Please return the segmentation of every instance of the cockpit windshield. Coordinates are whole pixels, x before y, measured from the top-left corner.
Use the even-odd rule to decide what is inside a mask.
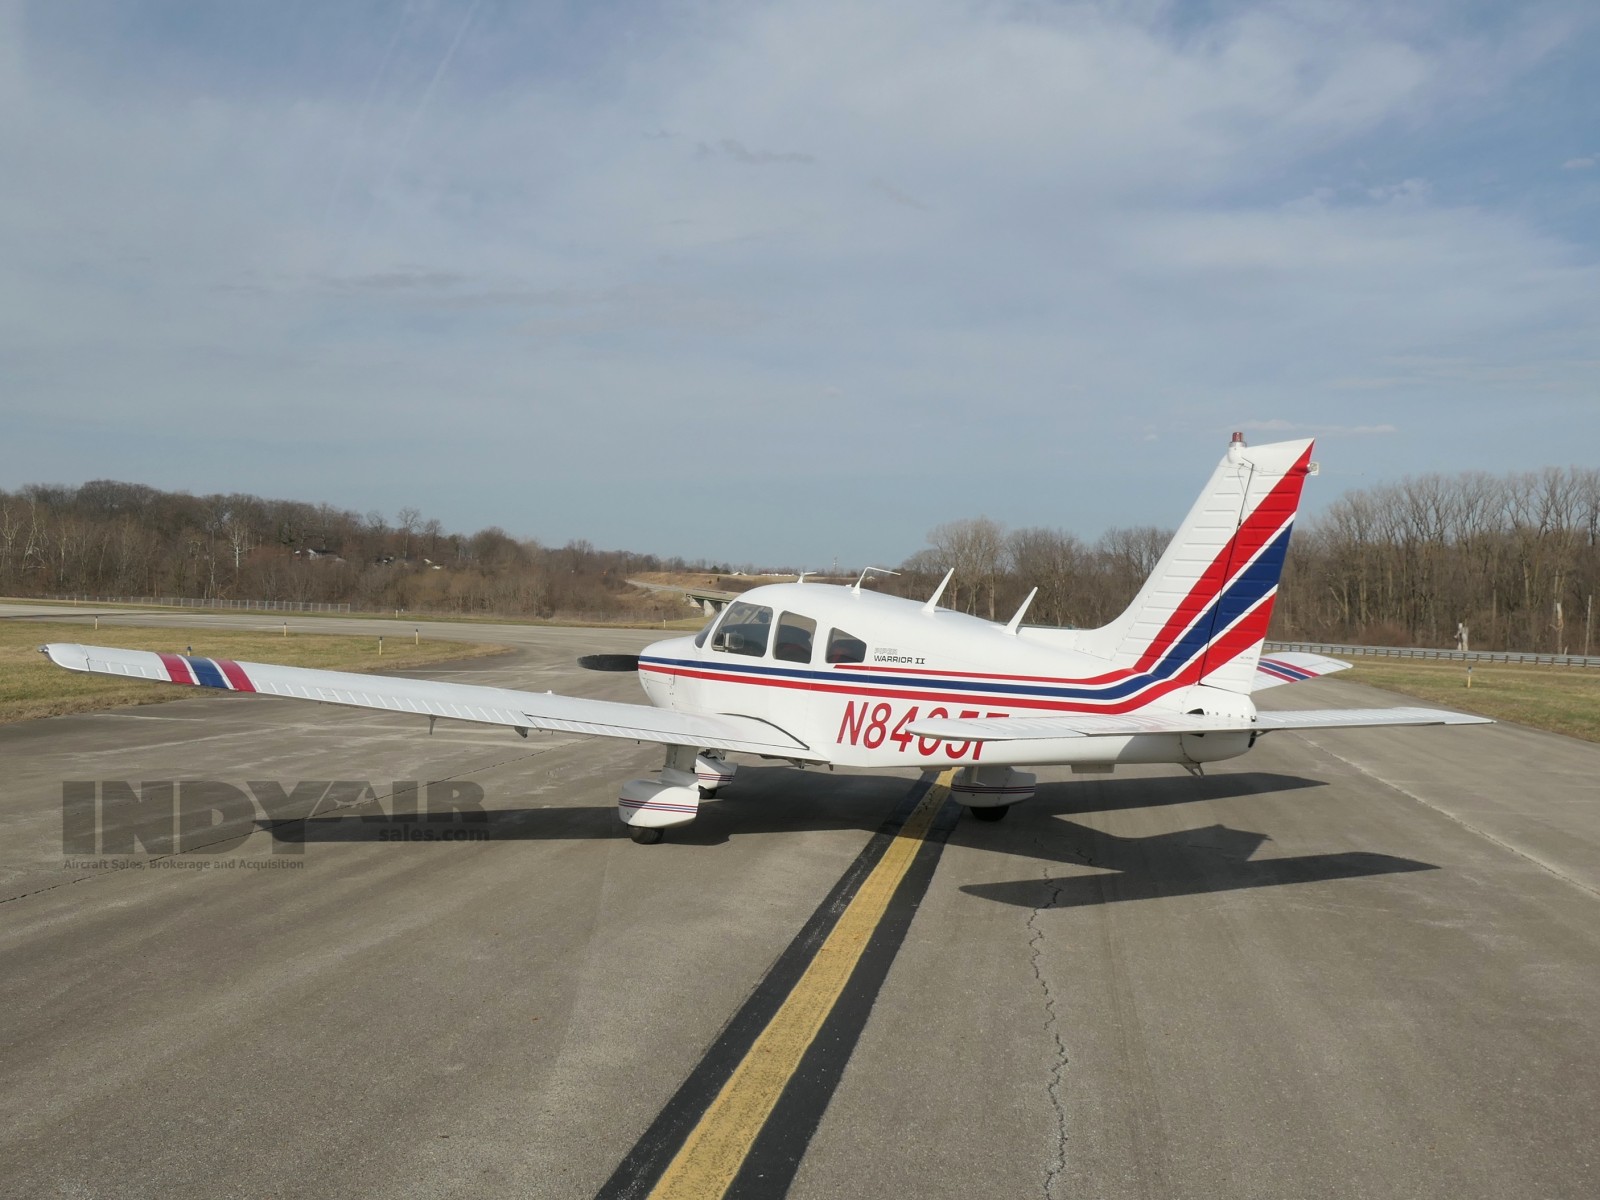
[[[722,614],[719,612],[709,619],[695,635],[693,640],[695,645],[703,648],[711,631],[718,621]]]
[[[773,613],[771,608],[740,601],[730,605],[711,640],[713,650],[758,657],[765,654],[771,631]]]

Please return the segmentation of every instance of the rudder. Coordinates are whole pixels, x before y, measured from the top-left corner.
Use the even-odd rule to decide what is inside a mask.
[[[1077,647],[1121,666],[1243,694],[1251,691],[1305,477],[1310,471],[1311,440],[1292,441],[1247,448],[1236,433],[1227,453],[1130,607],[1108,626],[1080,635]]]

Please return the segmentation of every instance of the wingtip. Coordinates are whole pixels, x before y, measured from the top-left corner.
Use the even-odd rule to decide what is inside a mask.
[[[39,646],[39,651],[57,666],[71,670],[84,671],[88,669],[88,655],[83,645],[68,643],[50,643]]]

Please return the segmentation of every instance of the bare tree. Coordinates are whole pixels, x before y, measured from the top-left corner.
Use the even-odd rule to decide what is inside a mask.
[[[410,506],[401,508],[397,514],[397,528],[403,537],[402,552],[402,557],[409,560],[411,556],[411,540],[422,519],[421,511]]]

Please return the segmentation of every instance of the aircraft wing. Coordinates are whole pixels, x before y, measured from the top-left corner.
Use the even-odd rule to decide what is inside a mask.
[[[529,729],[576,733],[707,749],[739,751],[790,759],[824,761],[823,757],[775,726],[758,719],[735,715],[674,712],[649,705],[588,699],[447,682],[313,669],[55,642],[40,648],[56,665],[76,671],[301,699],[357,707]]]
[[[1063,738],[1250,731],[1267,733],[1275,730],[1494,723],[1488,718],[1437,709],[1402,707],[1383,709],[1337,709],[1261,712],[1253,719],[1172,713],[1086,714],[1054,717],[927,719],[911,722],[906,731],[914,736],[945,741],[1000,741]]]
[[[1306,652],[1283,652],[1263,656],[1259,659],[1251,690],[1255,692],[1289,683],[1298,682],[1352,668],[1353,664],[1344,661]]]

